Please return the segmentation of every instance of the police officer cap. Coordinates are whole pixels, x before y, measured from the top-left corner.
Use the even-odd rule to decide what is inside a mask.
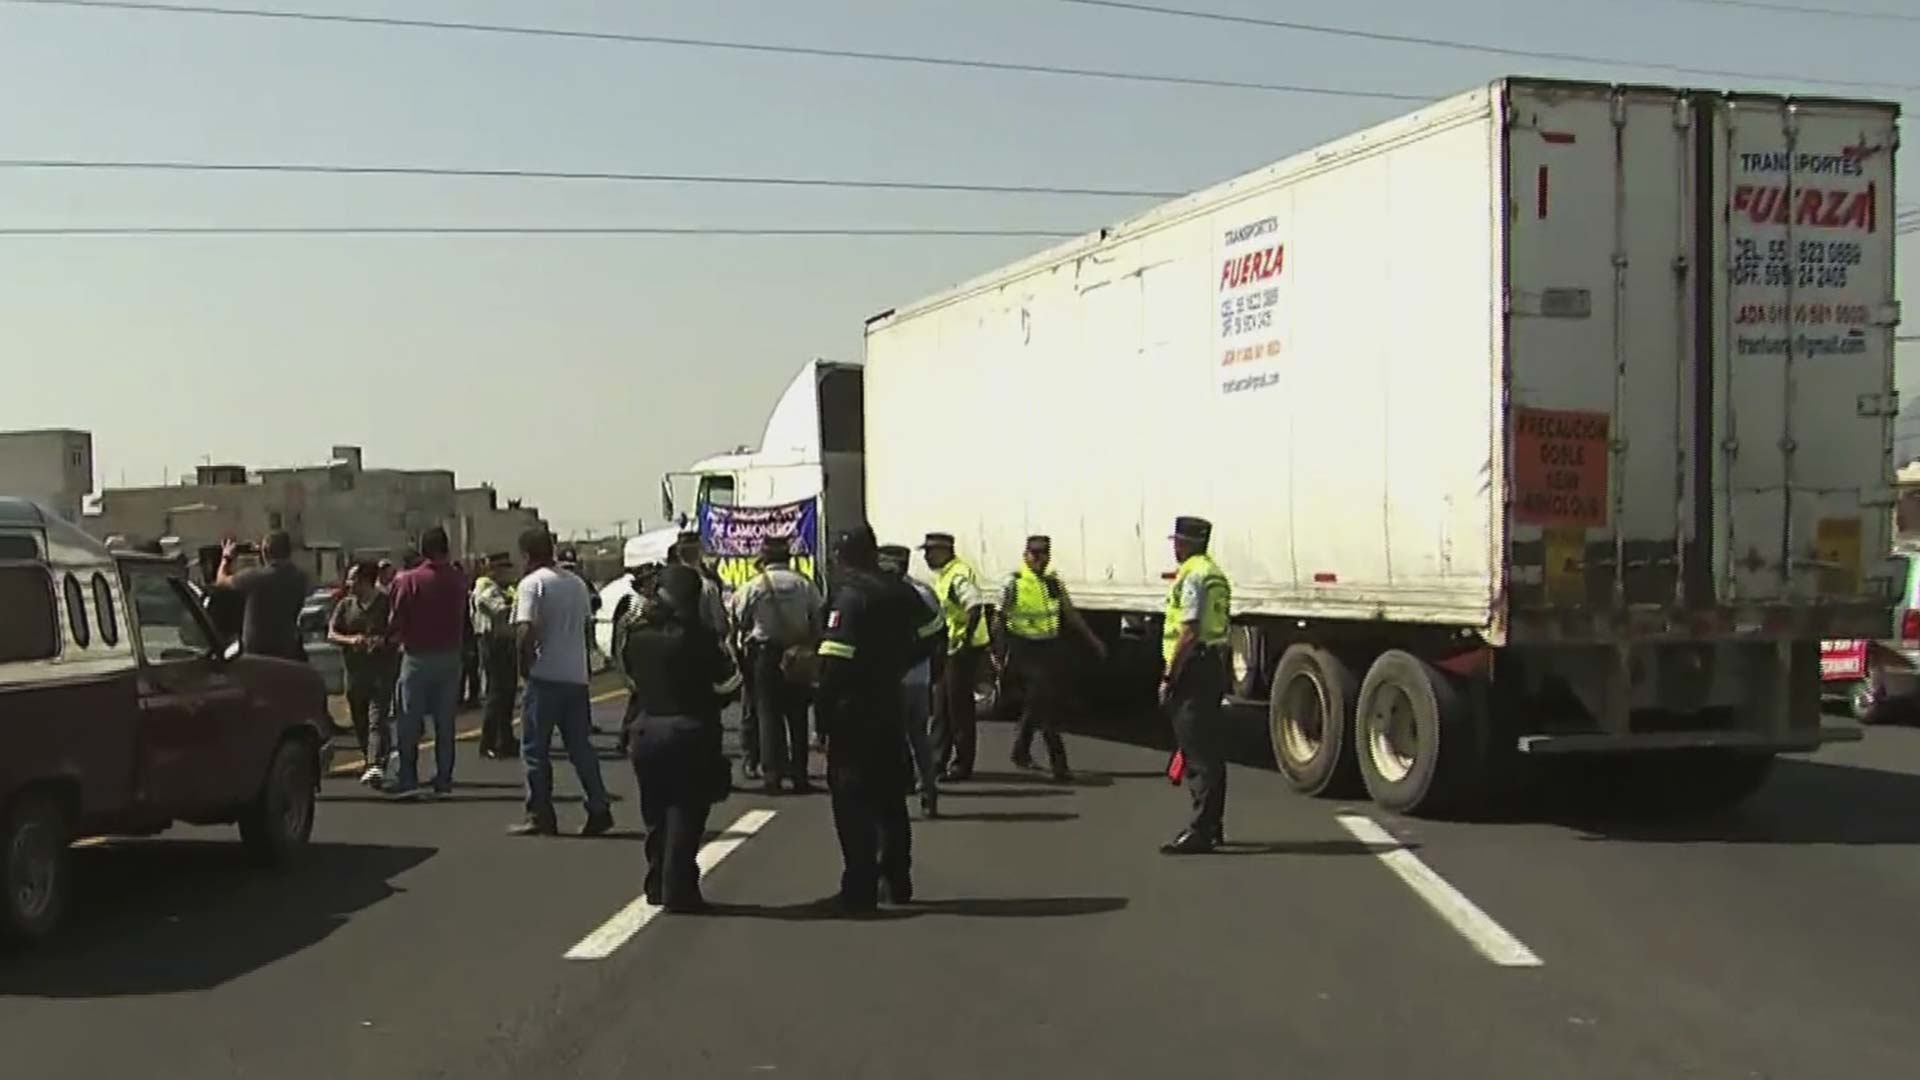
[[[879,546],[878,555],[882,563],[896,565],[904,569],[909,563],[911,556],[910,549],[903,545],[891,544]]]
[[[1213,524],[1203,518],[1187,516],[1176,517],[1172,539],[1179,539],[1201,544],[1209,543]]]
[[[870,558],[877,557],[878,551],[877,537],[869,525],[860,525],[844,532],[836,539],[835,552],[842,558],[864,556]]]
[[[925,536],[923,542],[920,546],[922,549],[942,547],[949,549],[956,547],[954,534],[944,532],[928,532]]]
[[[691,617],[697,612],[702,590],[702,580],[698,572],[689,567],[677,564],[670,564],[659,568],[656,595],[666,605],[680,615]]]

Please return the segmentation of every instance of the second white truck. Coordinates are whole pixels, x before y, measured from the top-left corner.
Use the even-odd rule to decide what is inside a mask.
[[[983,572],[1011,571],[1027,533],[1048,533],[1072,595],[1108,629],[1158,615],[1173,562],[1165,537],[1177,513],[1213,519],[1216,556],[1233,578],[1245,692],[1269,694],[1273,748],[1283,772],[1304,792],[1369,794],[1391,810],[1433,812],[1488,796],[1514,755],[1590,754],[1642,794],[1697,808],[1739,799],[1763,781],[1773,756],[1849,735],[1820,724],[1820,640],[1881,635],[1888,623],[1893,385],[1895,105],[1509,78],[1238,178],[870,321],[865,338],[865,494],[868,517],[890,539],[950,530]]]

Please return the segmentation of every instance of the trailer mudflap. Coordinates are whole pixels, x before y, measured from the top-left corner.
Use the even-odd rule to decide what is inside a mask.
[[[1863,733],[1859,727],[1834,725],[1780,734],[1768,732],[1733,730],[1703,730],[1624,733],[1587,732],[1520,736],[1516,742],[1521,753],[1536,755],[1596,754],[1695,749],[1724,749],[1787,753],[1810,753],[1829,743],[1861,741]]]

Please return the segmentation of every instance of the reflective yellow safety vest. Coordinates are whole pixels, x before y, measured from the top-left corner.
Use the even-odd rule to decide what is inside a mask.
[[[1005,614],[1007,632],[1017,637],[1033,640],[1050,640],[1058,637],[1062,604],[1059,598],[1044,579],[1023,563],[1011,582],[1012,601]]]
[[[938,571],[934,589],[946,621],[950,652],[957,652],[967,647],[985,647],[990,641],[990,628],[984,615],[978,620],[971,640],[963,640],[971,611],[969,607],[955,598],[956,587],[964,583],[973,587],[974,599],[984,602],[977,594],[977,582],[974,569],[956,556]]]
[[[1191,575],[1199,574],[1203,576],[1202,586],[1204,590],[1201,615],[1196,631],[1198,643],[1208,646],[1223,646],[1229,641],[1231,589],[1230,581],[1208,554],[1202,553],[1190,557],[1182,563],[1176,575],[1168,597],[1163,628],[1163,663],[1170,664],[1183,626],[1183,612],[1180,600],[1184,585]]]

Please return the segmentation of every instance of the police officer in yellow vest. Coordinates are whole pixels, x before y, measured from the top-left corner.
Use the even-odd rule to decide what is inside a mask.
[[[1198,517],[1179,517],[1171,539],[1179,565],[1166,605],[1162,652],[1165,669],[1160,692],[1185,762],[1185,778],[1194,810],[1188,827],[1160,849],[1166,854],[1208,853],[1222,841],[1227,782],[1222,702],[1229,685],[1230,582],[1208,553],[1212,524]]]
[[[1057,781],[1071,780],[1064,743],[1059,733],[1059,722],[1068,694],[1067,658],[1059,634],[1063,622],[1083,637],[1101,660],[1106,658],[1106,646],[1091,630],[1072,603],[1064,586],[1050,570],[1051,540],[1046,535],[1029,536],[1022,567],[1010,577],[1004,589],[999,620],[1000,645],[1010,666],[1023,686],[1025,697],[1011,759],[1016,768],[1032,769],[1031,742],[1037,729],[1048,750],[1051,775]]]
[[[973,567],[955,555],[955,537],[948,532],[929,532],[921,545],[927,565],[936,575],[933,590],[947,624],[948,656],[934,700],[932,728],[933,755],[943,772],[940,779],[949,783],[970,779],[975,765],[977,720],[974,690],[991,636],[991,621],[986,614],[991,605],[979,584]]]

